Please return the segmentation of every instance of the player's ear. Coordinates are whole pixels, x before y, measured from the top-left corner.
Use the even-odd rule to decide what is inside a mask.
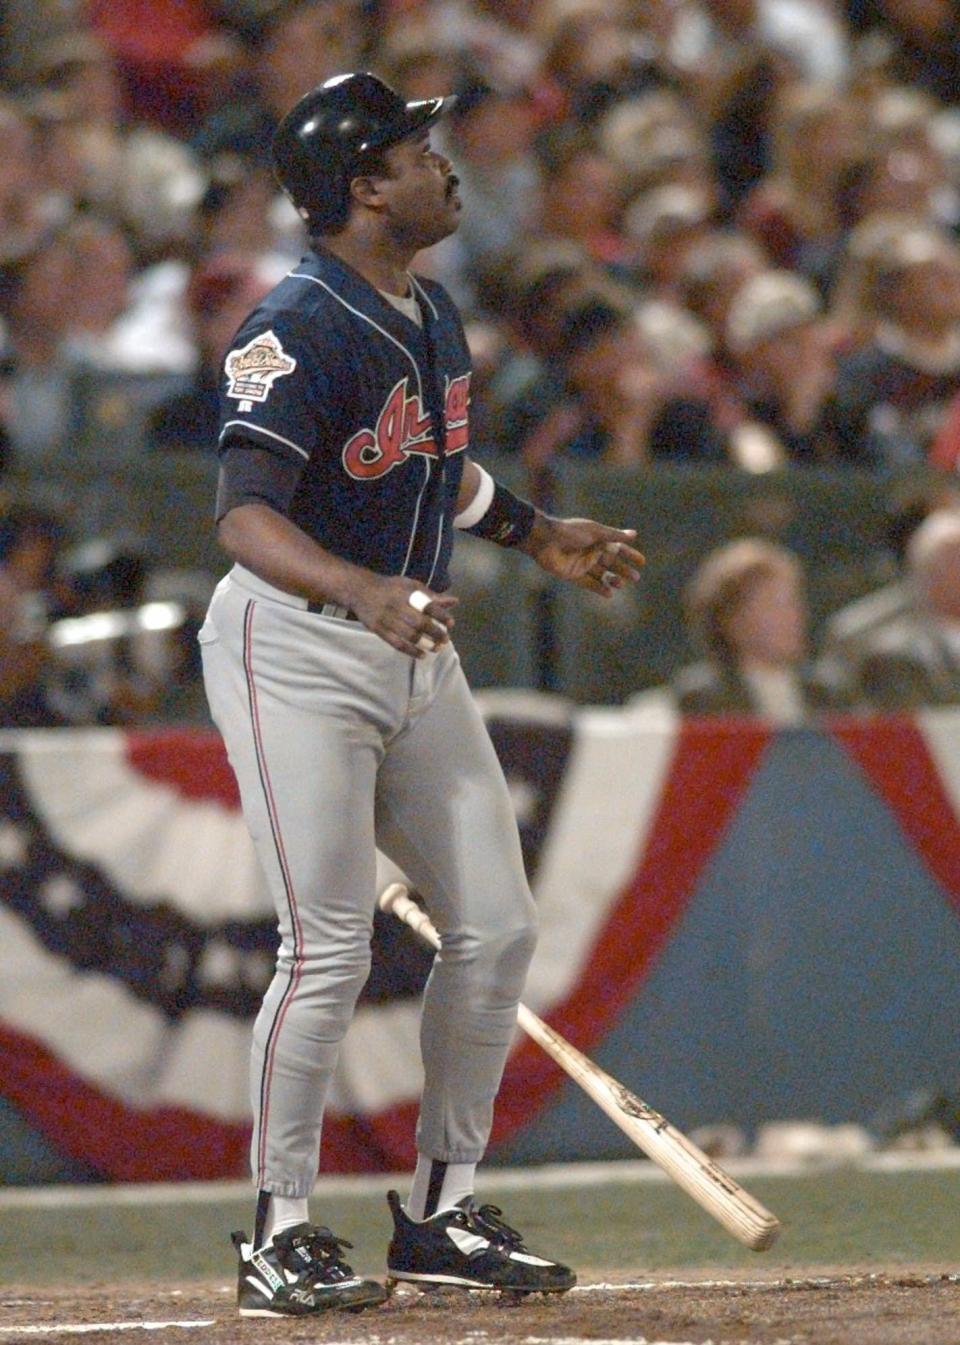
[[[376,209],[384,204],[385,198],[381,189],[384,178],[370,173],[352,178],[349,185],[350,198],[369,208]]]

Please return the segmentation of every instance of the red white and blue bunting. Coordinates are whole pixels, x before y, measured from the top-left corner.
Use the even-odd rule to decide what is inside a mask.
[[[139,734],[99,730],[0,734],[0,1094],[63,1153],[106,1177],[131,1181],[245,1176],[249,1129],[247,1081],[250,1024],[271,973],[276,926],[238,807],[234,783],[217,736],[202,732]],[[489,724],[515,798],[526,860],[541,914],[541,938],[524,999],[585,1051],[615,1025],[676,929],[754,779],[774,734],[760,723],[656,720],[627,708],[542,717],[494,716]],[[419,1084],[418,997],[431,957],[396,920],[378,917],[373,973],[344,1047],[325,1131],[322,1171],[392,1170],[410,1165]],[[845,753],[934,877],[947,902],[960,909],[960,716],[947,712],[907,719],[840,718],[822,730]],[[498,1098],[493,1145],[507,1140],[536,1117],[564,1080],[555,1065],[519,1037]]]

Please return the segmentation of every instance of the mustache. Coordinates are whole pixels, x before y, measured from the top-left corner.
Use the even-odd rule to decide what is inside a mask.
[[[460,184],[460,179],[455,173],[451,173],[447,179],[445,187],[445,193],[447,197],[452,195]]]

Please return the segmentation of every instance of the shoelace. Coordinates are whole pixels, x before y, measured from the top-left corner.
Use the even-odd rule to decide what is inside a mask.
[[[486,1204],[478,1207],[471,1207],[469,1213],[485,1235],[497,1246],[510,1250],[522,1250],[524,1247],[522,1235],[503,1221],[501,1208],[490,1204]]]
[[[327,1227],[313,1226],[310,1230],[299,1235],[290,1242],[290,1250],[295,1253],[302,1249],[306,1252],[317,1273],[326,1279],[350,1277],[353,1272],[341,1256],[341,1249],[352,1249],[352,1243],[335,1235]]]

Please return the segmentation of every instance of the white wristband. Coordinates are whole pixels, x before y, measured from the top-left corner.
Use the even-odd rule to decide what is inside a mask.
[[[482,519],[489,509],[493,499],[495,490],[495,482],[491,475],[483,468],[476,464],[480,475],[480,481],[474,497],[461,513],[457,514],[454,519],[454,527],[461,530],[473,527]]]

